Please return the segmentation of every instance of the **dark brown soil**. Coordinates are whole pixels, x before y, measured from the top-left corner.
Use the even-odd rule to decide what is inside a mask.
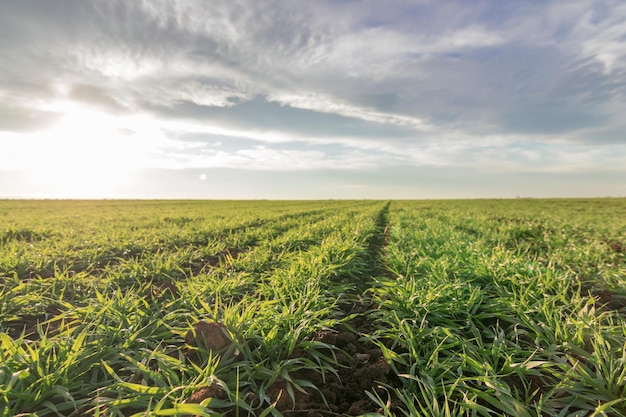
[[[578,278],[581,283],[581,295],[590,295],[597,300],[597,305],[601,310],[610,311],[617,311],[619,314],[626,315],[626,295],[617,293],[608,289],[598,288],[594,285],[594,283],[585,277],[579,276]]]
[[[212,269],[217,268],[224,264],[228,258],[236,259],[241,254],[249,251],[253,249],[253,245],[245,248],[227,248],[214,255],[204,259],[193,261],[189,266],[190,269],[193,276],[203,274],[209,273]]]
[[[212,322],[199,321],[192,330],[189,330],[185,336],[185,341],[188,345],[202,347],[208,350],[220,351],[232,344],[232,340],[229,335],[228,331],[224,325],[220,323]]]
[[[48,338],[58,334],[61,326],[61,318],[62,312],[57,305],[49,305],[46,309],[44,314],[34,315],[20,315],[18,319],[8,324],[8,329],[7,333],[14,339],[20,338],[23,331],[25,339],[33,341],[39,340],[42,334],[46,334]]]
[[[177,287],[175,283],[170,281],[157,280],[152,282],[151,289],[152,294],[156,299],[161,300],[169,298],[175,298],[180,296],[179,292]]]
[[[190,396],[185,402],[188,403],[194,403],[198,404],[205,400],[205,399],[212,398],[223,400],[227,399],[227,394],[216,384],[211,384],[210,386],[204,387],[199,389]]]
[[[609,246],[614,252],[619,253],[626,253],[626,245],[623,245],[621,242],[615,241],[609,243]]]
[[[362,317],[356,317],[339,329],[321,331],[314,335],[313,339],[327,344],[329,348],[322,351],[326,356],[335,358],[338,377],[328,372],[324,375],[314,370],[301,370],[290,373],[291,380],[308,381],[318,388],[299,388],[284,380],[279,380],[265,389],[270,401],[280,413],[289,417],[353,416],[380,411],[380,407],[366,393],[377,395],[384,401],[388,401],[388,392],[382,388],[381,384],[393,387],[399,386],[399,382],[378,346],[357,336],[363,330],[370,330],[371,325]],[[218,323],[199,322],[185,337],[186,344],[193,346],[202,346],[208,349],[222,350],[232,342],[223,337],[225,327]],[[199,403],[208,398],[227,399],[227,394],[214,384],[199,389],[188,398],[187,403]],[[269,404],[260,404],[258,396],[251,393],[245,399],[252,408],[269,406]],[[303,358],[314,360],[312,354],[296,349],[289,358]],[[236,414],[234,409],[221,410],[228,417]],[[392,397],[392,409],[396,407]]]
[[[293,389],[295,402],[288,393],[285,381],[279,381],[270,387],[269,394],[272,401],[277,401],[276,408],[285,416],[306,417],[316,417],[340,415],[352,416],[381,411],[379,406],[365,393],[376,394],[386,402],[388,394],[381,384],[393,387],[399,386],[399,380],[392,370],[379,347],[372,343],[356,336],[364,330],[371,331],[369,323],[362,317],[357,317],[348,323],[349,327],[355,330],[357,334],[345,327],[334,330],[321,331],[314,336],[314,340],[320,341],[333,347],[337,364],[338,377],[328,374],[323,378],[319,373],[312,371],[298,371],[290,378],[311,381],[319,390],[307,388],[304,393]],[[291,357],[307,357],[308,355],[296,350]],[[331,355],[330,351],[325,354]]]
[[[597,299],[599,304],[605,309],[610,310],[616,310],[623,313],[626,313],[626,297],[609,290],[599,289],[592,289],[590,294]]]

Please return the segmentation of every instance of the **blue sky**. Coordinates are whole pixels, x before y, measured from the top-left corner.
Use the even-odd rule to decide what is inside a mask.
[[[441,198],[626,196],[626,4],[622,1],[460,1],[384,1],[338,0],[331,1],[55,0],[0,1],[0,198]]]

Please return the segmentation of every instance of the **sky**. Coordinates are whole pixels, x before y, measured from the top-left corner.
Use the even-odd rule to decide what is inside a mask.
[[[626,3],[622,0],[442,0],[327,0],[305,1],[239,0],[0,0],[0,198],[75,198],[336,199],[347,198],[402,199],[626,196]]]

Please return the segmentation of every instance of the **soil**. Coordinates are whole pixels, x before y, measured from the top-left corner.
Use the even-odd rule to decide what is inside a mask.
[[[233,343],[231,338],[227,329],[222,323],[200,321],[195,324],[193,329],[188,331],[184,338],[186,343],[191,346],[200,347],[204,348],[208,350],[219,351],[229,346]]]
[[[223,400],[227,399],[227,395],[217,384],[213,384],[206,387],[201,388],[192,394],[185,402],[188,403],[194,403],[198,404],[205,400],[205,399],[212,398]]]
[[[152,294],[156,299],[161,300],[169,298],[176,298],[180,296],[180,294],[176,285],[174,282],[161,280],[156,280],[152,282],[151,288]]]
[[[400,380],[393,372],[379,347],[373,343],[358,337],[357,334],[371,334],[374,330],[373,325],[362,316],[358,316],[346,323],[353,331],[345,327],[340,328],[336,331],[324,331],[317,334],[315,339],[339,348],[339,352],[335,354],[338,365],[339,379],[333,376],[327,377],[325,384],[317,384],[328,405],[318,399],[319,395],[313,395],[309,404],[295,404],[294,411],[284,410],[288,415],[301,416],[315,416],[334,415],[322,410],[328,410],[338,414],[351,416],[374,412],[382,412],[379,407],[366,393],[377,394],[383,401],[387,401],[388,394],[381,384],[393,387],[400,387]],[[352,311],[366,310],[364,305],[354,305]],[[392,410],[398,406],[392,397]],[[317,410],[313,415],[308,410]]]
[[[591,289],[591,295],[595,297],[598,301],[602,308],[606,310],[615,310],[623,314],[626,314],[626,297],[622,296],[621,297],[616,293],[612,291],[603,289]]]
[[[307,389],[303,392],[295,391],[295,403],[286,391],[286,383],[282,381],[275,383],[268,392],[272,401],[277,401],[276,408],[285,415],[300,417],[313,417],[329,415],[358,415],[370,412],[376,412],[379,408],[365,392],[376,392],[386,399],[386,392],[379,387],[381,383],[389,384],[394,380],[391,370],[380,349],[371,343],[359,341],[355,334],[344,328],[337,331],[324,331],[317,334],[315,339],[336,347],[340,349],[335,355],[338,366],[338,378],[333,375],[326,375],[324,381],[319,373],[312,371],[300,371],[294,374],[291,378],[309,381],[318,386],[319,390]],[[307,357],[297,350],[292,357]]]
[[[589,294],[597,300],[600,310],[609,311],[616,311],[623,316],[626,316],[626,296],[607,289],[598,288],[594,286],[593,282],[582,276],[578,276],[581,283],[581,294],[585,295]]]
[[[619,253],[626,253],[626,245],[623,245],[621,242],[615,241],[609,243],[609,246],[614,252]]]
[[[20,337],[23,331],[25,339],[33,341],[39,340],[42,334],[46,334],[49,338],[57,335],[61,326],[61,318],[62,312],[57,305],[52,304],[47,307],[44,314],[34,315],[19,315],[19,319],[12,322],[8,325],[8,333],[11,338],[16,339]]]
[[[211,256],[206,259],[202,259],[192,262],[189,267],[193,276],[209,273],[213,269],[218,268],[229,258],[236,259],[241,254],[249,251],[253,249],[253,246],[249,246],[245,248],[227,248],[214,255]]]
[[[371,325],[363,317],[356,317],[346,324],[353,330],[343,327],[338,329],[321,331],[314,335],[313,339],[329,345],[328,351],[324,353],[331,357],[333,353],[337,363],[338,379],[334,374],[327,373],[323,376],[318,372],[311,370],[301,370],[290,374],[291,380],[303,380],[314,384],[317,388],[305,388],[301,390],[289,385],[289,381],[279,380],[267,388],[266,392],[276,409],[285,416],[296,417],[352,416],[383,411],[366,393],[377,394],[384,401],[388,401],[388,391],[381,387],[381,383],[393,387],[399,387],[400,381],[394,373],[384,357],[380,348],[373,343],[358,338],[357,334],[370,329]],[[200,402],[207,398],[225,399],[226,395],[216,384],[199,389],[186,402]],[[315,360],[311,355],[296,349],[289,358],[304,358]],[[252,408],[259,407],[258,397],[250,394],[246,399]],[[212,323],[210,332],[223,333],[216,323]],[[196,334],[202,334],[205,325],[196,326]],[[224,413],[225,416],[235,416],[235,410],[231,409]],[[395,400],[391,397],[392,411],[398,407]],[[192,336],[190,331],[185,341],[190,342]]]

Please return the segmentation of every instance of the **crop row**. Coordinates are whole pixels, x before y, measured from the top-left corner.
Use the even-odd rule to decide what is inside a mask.
[[[544,416],[626,415],[626,231],[624,199],[591,200],[431,201],[204,202],[192,201],[25,201],[0,203],[0,415],[141,416],[145,415],[314,416],[342,415],[435,416]]]
[[[259,203],[238,205],[231,203],[140,203],[118,202],[102,203],[74,202],[61,205],[40,224],[19,217],[9,227],[1,253],[2,281],[0,288],[0,406],[4,402],[4,415],[164,415],[179,414],[212,415],[230,410],[251,414],[278,413],[287,398],[294,402],[297,392],[315,391],[310,381],[296,379],[297,372],[324,377],[336,373],[332,349],[315,335],[337,326],[345,317],[341,307],[355,294],[353,279],[367,275],[369,240],[379,232],[378,214],[386,209],[382,202]],[[229,342],[224,351],[198,342],[202,324],[219,325]],[[41,219],[44,204],[32,209],[33,218]],[[206,390],[220,392],[212,397],[201,397]]]
[[[402,383],[378,400],[390,415],[394,411],[413,416],[485,415],[540,416],[626,415],[626,265],[621,245],[626,235],[623,201],[603,201],[427,202],[405,202],[392,211],[393,230],[388,250],[388,275],[377,279],[373,295],[378,307],[373,313],[377,320],[377,340]]]

